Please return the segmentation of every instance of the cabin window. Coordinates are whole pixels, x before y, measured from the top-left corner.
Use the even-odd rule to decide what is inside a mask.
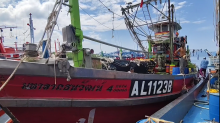
[[[162,25],[162,32],[168,31],[168,25]]]
[[[154,29],[155,34],[156,33],[160,32],[160,26],[156,25]]]

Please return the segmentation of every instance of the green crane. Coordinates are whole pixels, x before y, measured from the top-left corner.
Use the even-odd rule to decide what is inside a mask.
[[[71,21],[72,26],[76,28],[75,33],[76,36],[79,40],[80,41],[76,43],[76,46],[78,51],[74,52],[73,53],[73,57],[74,67],[84,67],[83,49],[82,44],[83,37],[83,33],[81,29],[80,19],[79,4],[78,0],[69,0],[70,9],[70,13]]]

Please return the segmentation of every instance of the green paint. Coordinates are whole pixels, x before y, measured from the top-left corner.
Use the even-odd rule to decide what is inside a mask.
[[[81,29],[80,18],[79,8],[79,4],[78,0],[69,0],[69,5],[71,6],[70,11],[71,23],[76,29],[76,37],[79,38],[79,42],[77,42],[76,46],[78,50],[79,51],[73,52],[73,57],[74,67],[84,67],[83,52],[82,47],[83,33]]]
[[[122,52],[123,52],[121,48],[120,50],[120,54],[119,52],[120,59],[122,59]]]
[[[152,46],[151,41],[148,41],[148,45],[149,49],[148,47],[148,52],[151,53],[152,51]]]

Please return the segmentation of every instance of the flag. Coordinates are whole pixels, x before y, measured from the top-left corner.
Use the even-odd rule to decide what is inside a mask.
[[[142,8],[143,4],[143,0],[141,0],[140,8]]]

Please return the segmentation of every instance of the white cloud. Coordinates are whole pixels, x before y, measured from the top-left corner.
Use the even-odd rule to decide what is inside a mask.
[[[201,20],[197,21],[195,21],[192,23],[199,24],[204,23],[206,20]]]
[[[198,31],[203,31],[210,30],[214,27],[210,26],[206,26],[198,28]]]
[[[187,2],[185,1],[178,3],[179,6],[182,6]]]
[[[44,29],[46,25],[48,16],[54,6],[55,0],[21,0],[15,4],[14,0],[0,0],[0,19],[1,25],[12,26],[16,26],[20,28],[14,29],[13,28],[12,35],[15,37],[11,37],[9,29],[4,29],[5,45],[15,46],[12,44],[16,41],[15,36],[18,35],[18,43],[20,44],[30,40],[29,31],[29,29],[27,33],[23,34],[28,28],[27,23],[29,23],[29,13],[33,13],[32,14],[35,29],[34,33],[35,37],[35,42],[37,42],[41,39]],[[113,14],[106,9],[98,0],[79,0],[80,7],[90,14],[94,19],[91,18],[91,17],[81,10],[80,11],[81,27],[84,33],[91,37],[104,40],[105,41],[116,40],[116,36],[112,39],[108,38],[109,40],[102,38],[99,32],[111,31],[112,27],[113,29],[112,20]],[[70,24],[70,14],[67,15],[68,7],[63,6],[62,11],[59,16],[58,21],[58,26],[55,26],[55,30],[52,37],[52,42],[58,38],[62,42],[62,28]],[[125,3],[131,2],[134,4],[140,3],[140,0],[101,0],[105,5],[117,14],[120,15],[122,14],[120,5],[125,6]],[[124,23],[124,19],[114,14],[114,27],[117,30],[123,30],[127,29]],[[94,46],[94,50],[96,48],[100,49],[100,45],[97,43],[95,43],[85,40],[83,44],[87,47]],[[102,45],[102,49],[105,49],[106,51],[110,51],[111,47]],[[185,3],[181,3],[177,4],[173,2],[176,6],[184,6]],[[154,21],[158,20],[154,17],[151,18]],[[168,10],[166,5],[164,11]],[[116,35],[117,31],[113,32]],[[101,23],[96,22],[95,19]],[[124,40],[121,37],[120,40]],[[59,30],[57,29],[59,25]],[[120,39],[118,37],[117,41]],[[140,17],[141,18],[144,20],[144,18]],[[110,28],[106,28],[106,26]],[[129,42],[131,42],[132,38]]]
[[[4,29],[3,35],[5,40],[4,44],[10,46],[14,46],[14,42],[16,41],[15,37],[18,37],[17,41],[19,45],[25,42],[30,41],[29,30],[27,23],[29,23],[29,13],[32,13],[32,17],[35,29],[34,33],[35,39],[35,43],[41,39],[44,29],[46,25],[49,14],[54,6],[55,0],[22,0],[12,5],[8,4],[13,0],[0,0],[0,19],[1,25],[10,26],[16,26],[20,28],[14,29],[11,33],[8,29]],[[86,10],[94,18],[104,25],[110,28],[110,29],[107,28],[98,23],[81,10],[80,16],[82,29],[84,32],[91,32],[87,35],[94,38],[102,39],[96,34],[96,32],[100,32],[107,31],[111,30],[113,28],[112,23],[112,18],[113,14],[108,11],[99,1],[85,0],[80,0],[80,7]],[[52,38],[52,42],[58,38],[62,42],[62,28],[70,24],[70,15],[67,15],[68,7],[63,7],[58,18],[57,24],[53,33]],[[113,1],[107,0],[102,0],[107,6],[117,14],[121,15],[120,4],[116,4],[124,0],[117,0]],[[122,18],[115,15],[114,22],[114,27],[118,30],[126,29],[123,18]],[[24,35],[23,33],[27,30],[28,30]],[[59,30],[57,29],[59,25]],[[84,47],[89,47],[88,45]],[[53,43],[52,46],[53,48]]]
[[[186,1],[182,1],[184,2],[175,3],[177,2],[171,2],[170,4],[172,5],[173,3],[175,10],[175,11],[179,9],[183,8],[186,3]],[[164,13],[168,11],[168,2],[164,3],[161,4],[163,5],[159,7],[160,6],[158,5],[154,7],[158,7],[160,8],[158,9]],[[155,14],[159,14],[161,13],[159,12],[154,8],[152,8],[153,13]]]
[[[175,6],[175,10],[177,10],[185,6],[186,2],[187,1],[182,1],[184,2],[181,2],[176,5]]]
[[[184,20],[185,21],[180,21],[181,25],[183,23],[190,23],[190,21]]]

